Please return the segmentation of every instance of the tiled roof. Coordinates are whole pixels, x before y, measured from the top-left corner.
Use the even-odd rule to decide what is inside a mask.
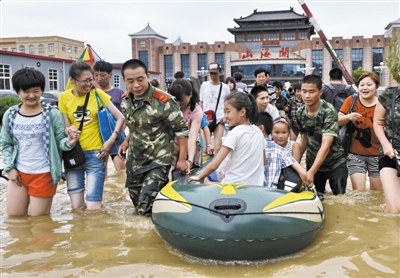
[[[227,30],[233,34],[237,33],[246,32],[253,32],[251,31],[258,32],[279,31],[298,30],[306,30],[313,29],[313,26],[309,25],[281,25],[279,26],[247,26],[243,27],[243,26],[235,28],[228,28]]]
[[[159,34],[150,27],[149,22],[148,25],[142,30],[138,32],[133,34],[129,34],[130,37],[134,37],[149,36],[155,36],[165,40],[168,37],[165,37]]]
[[[307,19],[307,17],[308,16],[299,14],[293,11],[292,7],[290,10],[272,11],[265,11],[257,12],[257,10],[254,10],[253,14],[250,15],[246,17],[243,17],[234,19],[235,22],[239,24],[244,22],[265,21],[287,20],[290,20]]]

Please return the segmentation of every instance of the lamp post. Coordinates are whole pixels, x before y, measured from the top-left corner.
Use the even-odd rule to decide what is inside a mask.
[[[201,80],[200,80],[202,84],[205,80],[204,79],[204,78],[207,74],[208,71],[203,68],[205,67],[201,67],[201,70],[197,70],[198,75],[202,76],[201,77]]]
[[[307,75],[307,74],[311,69],[311,72],[313,72],[315,68],[316,67],[310,67],[307,63],[304,68],[300,68],[299,70],[305,75]]]
[[[374,66],[374,70],[377,72],[379,72],[379,77],[381,85],[383,85],[382,82],[382,74],[388,67],[383,64],[385,63],[381,62],[380,61],[380,66]]]

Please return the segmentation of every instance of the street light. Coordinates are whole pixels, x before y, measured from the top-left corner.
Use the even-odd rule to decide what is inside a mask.
[[[383,85],[382,82],[382,74],[388,67],[383,64],[385,63],[381,62],[380,61],[380,66],[374,66],[374,70],[377,72],[379,72],[379,77],[381,85]]]
[[[304,68],[300,68],[299,70],[305,75],[307,75],[307,74],[309,71],[313,72],[315,68],[316,67],[310,67],[307,63]]]
[[[205,81],[204,78],[207,74],[208,71],[203,68],[205,67],[201,67],[201,70],[197,70],[198,75],[202,76],[201,77],[201,83],[203,83]]]

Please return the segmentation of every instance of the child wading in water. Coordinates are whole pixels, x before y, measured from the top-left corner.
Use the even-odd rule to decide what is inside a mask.
[[[256,102],[253,96],[249,94],[237,93],[233,93],[227,96],[224,105],[224,117],[229,126],[233,129],[229,132],[224,141],[221,149],[211,163],[207,165],[203,171],[197,176],[190,177],[188,181],[198,181],[203,184],[205,179],[210,173],[214,172],[226,157],[228,158],[227,169],[225,176],[222,182],[242,183],[262,186],[264,181],[264,174],[265,154],[264,150],[265,146],[264,136],[258,127],[254,125],[256,123],[258,110]]]
[[[297,142],[289,140],[290,132],[290,127],[287,121],[283,118],[278,118],[280,119],[276,119],[273,123],[272,132],[272,138],[274,142],[286,150],[288,154],[290,154],[296,161],[300,163],[301,157],[300,149],[300,145]]]
[[[4,113],[1,135],[2,156],[5,166],[4,172],[8,173],[9,181],[7,187],[7,215],[12,216],[20,216],[27,215],[34,216],[44,215],[50,213],[53,197],[56,193],[57,183],[62,177],[61,151],[66,151],[72,148],[80,136],[80,131],[76,128],[71,128],[67,138],[64,132],[64,121],[61,113],[57,107],[40,102],[40,98],[44,90],[46,82],[43,74],[37,70],[25,68],[16,71],[12,78],[13,87],[23,103],[11,107]]]

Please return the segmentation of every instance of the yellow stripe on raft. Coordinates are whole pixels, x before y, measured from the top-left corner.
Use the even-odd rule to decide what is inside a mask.
[[[181,202],[181,204],[191,209],[192,209],[192,206],[186,202],[188,201],[184,199],[172,186],[176,182],[176,180],[169,183],[163,188],[161,193],[172,200],[175,200]]]
[[[291,193],[293,192],[288,193],[281,197],[277,199],[265,207],[264,207],[263,211],[265,211],[291,203],[304,200],[311,200],[315,198],[315,194],[313,192],[307,191],[303,191],[305,192],[297,193]]]
[[[241,187],[246,186],[246,184],[242,184],[228,183],[223,183],[211,182],[213,183],[208,183],[210,184],[222,188],[221,192],[219,193],[226,195],[232,195],[236,194],[236,189]]]

